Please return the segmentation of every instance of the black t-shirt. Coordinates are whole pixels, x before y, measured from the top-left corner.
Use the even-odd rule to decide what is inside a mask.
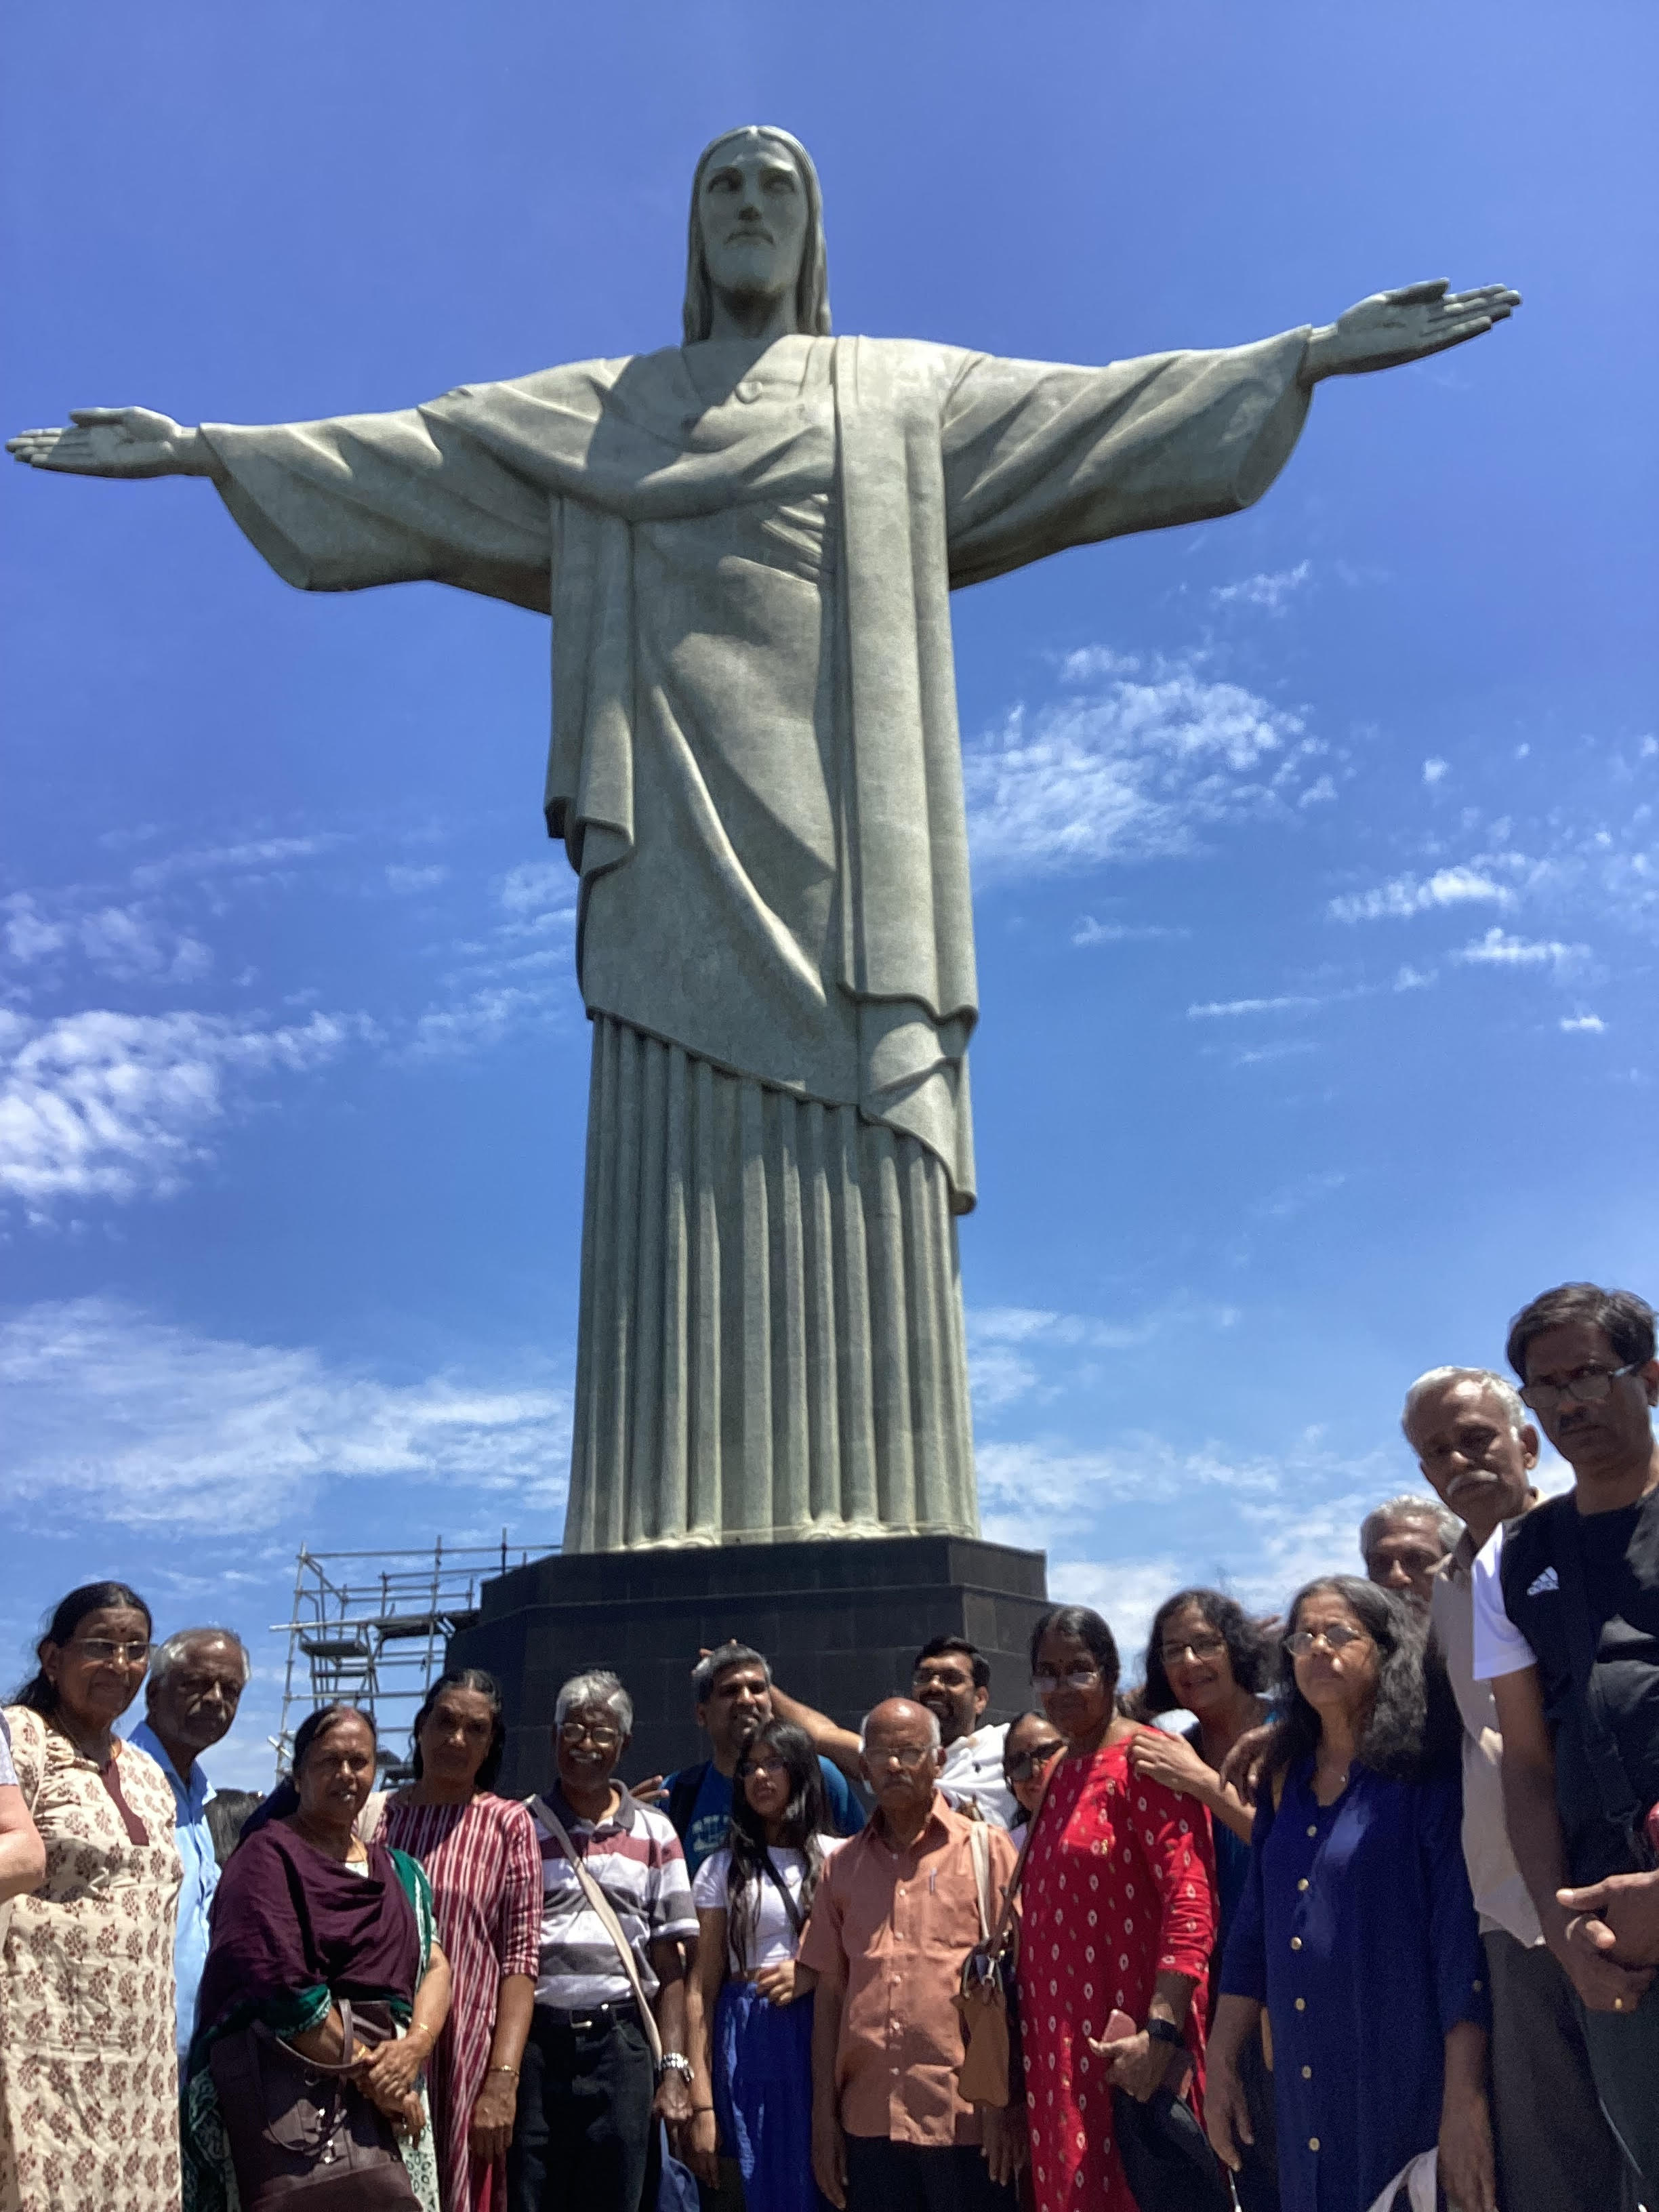
[[[1556,1790],[1569,1865],[1575,1885],[1585,1885],[1635,1867],[1627,1837],[1606,1814],[1584,1747],[1583,1717],[1559,1564],[1564,1545],[1577,1545],[1591,1632],[1598,1638],[1595,1677],[1626,1772],[1644,1808],[1659,1801],[1659,1489],[1634,1505],[1601,1515],[1580,1516],[1571,1494],[1544,1503],[1508,1528],[1499,1566],[1505,1611],[1536,1656],[1546,1713],[1555,1730]]]

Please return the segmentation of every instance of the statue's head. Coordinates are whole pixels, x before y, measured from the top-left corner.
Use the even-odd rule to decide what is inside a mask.
[[[690,213],[687,283],[684,314],[685,342],[693,344],[709,337],[715,295],[755,303],[793,293],[796,330],[808,335],[829,335],[830,325],[820,186],[811,156],[793,135],[775,127],[752,125],[723,133],[705,149],[696,167]]]

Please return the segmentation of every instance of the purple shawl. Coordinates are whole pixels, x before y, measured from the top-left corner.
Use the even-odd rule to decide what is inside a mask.
[[[226,1865],[212,1904],[210,1947],[198,1994],[198,2034],[222,2026],[231,2016],[283,2018],[321,1993],[362,2001],[388,1997],[412,2003],[419,1972],[420,1939],[416,1917],[386,1846],[370,1844],[367,1874],[355,1874],[276,1820],[244,1839]]]

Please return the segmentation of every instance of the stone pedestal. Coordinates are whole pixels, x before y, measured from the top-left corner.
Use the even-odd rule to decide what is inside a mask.
[[[766,1654],[782,1687],[852,1728],[882,1698],[908,1691],[915,1651],[935,1634],[963,1633],[987,1655],[992,1668],[991,1719],[1006,1719],[1029,1705],[1029,1632],[1046,1604],[1045,1555],[959,1537],[891,1537],[746,1547],[696,1547],[558,1556],[526,1565],[483,1586],[479,1620],[451,1639],[450,1664],[485,1667],[501,1682],[510,1729],[500,1790],[521,1796],[552,1778],[551,1723],[557,1687],[573,1673],[602,1665],[620,1674],[635,1702],[635,1736],[622,1768],[625,1780],[669,1771],[708,1754],[692,1716],[690,1676],[700,1649],[736,1638]]]

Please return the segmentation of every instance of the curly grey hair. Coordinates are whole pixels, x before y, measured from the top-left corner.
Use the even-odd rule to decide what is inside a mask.
[[[1410,1441],[1410,1423],[1423,1401],[1456,1383],[1474,1383],[1496,1396],[1502,1407],[1512,1434],[1517,1434],[1529,1423],[1530,1416],[1511,1380],[1493,1370],[1474,1367],[1445,1365],[1428,1370],[1415,1380],[1406,1393],[1400,1425]]]
[[[556,1701],[555,1726],[562,1724],[570,1707],[593,1705],[610,1707],[615,1715],[620,1732],[625,1738],[631,1735],[634,1720],[633,1702],[619,1677],[610,1670],[592,1669],[568,1678],[560,1689]]]
[[[189,1647],[200,1643],[220,1642],[234,1647],[240,1656],[243,1686],[251,1677],[251,1658],[246,1645],[237,1632],[222,1626],[209,1625],[185,1628],[173,1633],[153,1650],[148,1685],[153,1688],[159,1686],[181,1661]]]
[[[1434,1527],[1444,1553],[1453,1550],[1462,1534],[1463,1522],[1433,1496],[1404,1493],[1383,1502],[1365,1516],[1359,1532],[1360,1556],[1368,1561],[1375,1542],[1397,1523],[1403,1522],[1425,1522]]]

